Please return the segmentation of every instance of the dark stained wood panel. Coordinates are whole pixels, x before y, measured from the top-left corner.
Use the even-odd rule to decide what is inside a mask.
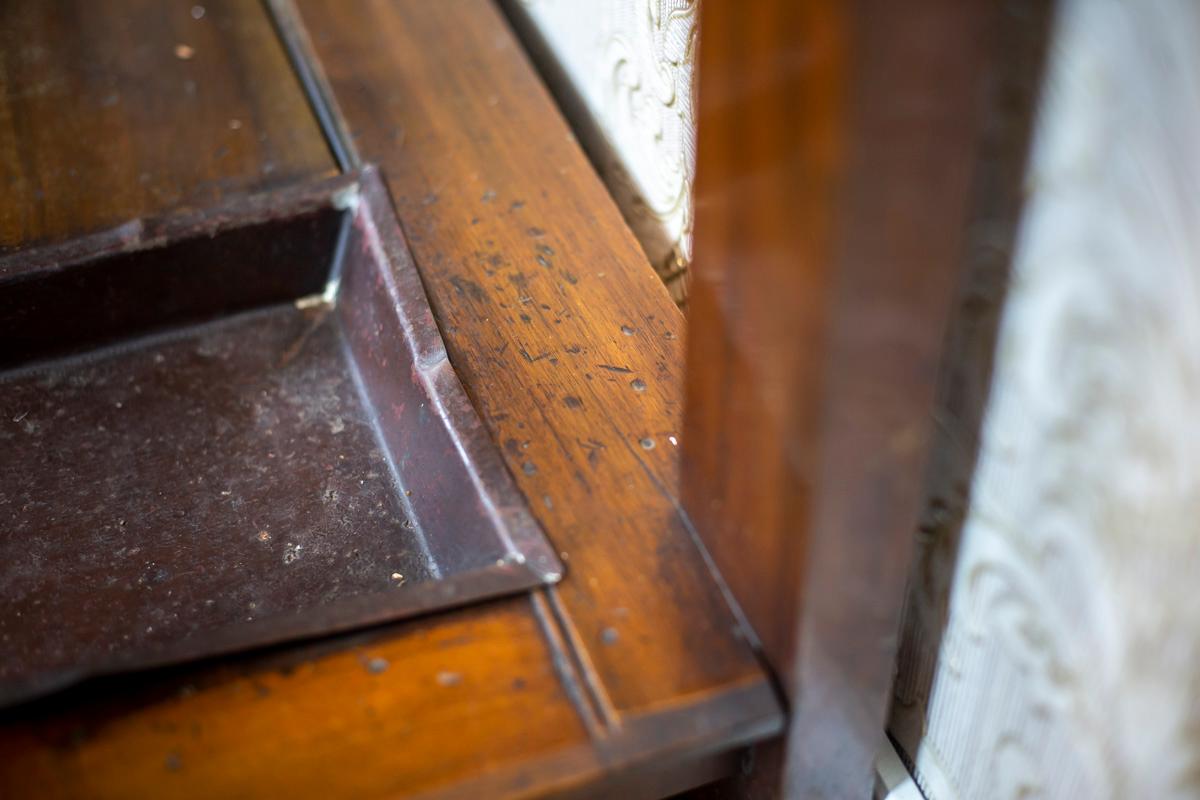
[[[231,193],[257,191],[333,172],[333,159],[262,5],[248,0],[129,0],[116,4],[71,0],[62,2],[6,2],[0,8],[0,250],[61,240],[185,206],[206,206]]]
[[[944,342],[963,278],[969,223],[987,204],[972,195],[991,115],[1027,119],[1028,96],[995,90],[997,73],[1028,48],[1013,48],[1010,33],[1035,37],[1050,4],[931,0],[899,4],[870,0],[842,4],[770,0],[752,4],[702,4],[696,240],[692,282],[684,468],[685,505],[792,701],[788,797],[868,797],[893,667],[898,620],[920,511]],[[981,190],[1020,180],[1019,164]]]
[[[718,691],[729,684],[762,679],[762,674],[711,579],[678,511],[678,446],[682,408],[683,320],[496,8],[482,0],[364,4],[355,15],[316,0],[297,5],[361,157],[382,166],[453,361],[549,538],[564,554],[569,577],[552,593],[583,661],[593,673],[599,715],[616,725],[623,714],[651,708],[670,697]]]

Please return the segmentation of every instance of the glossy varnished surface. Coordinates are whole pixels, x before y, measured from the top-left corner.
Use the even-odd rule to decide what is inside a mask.
[[[554,670],[553,660],[524,599],[456,613],[452,618],[411,623],[389,633],[341,643],[336,650],[308,650],[171,676],[170,680],[102,683],[86,703],[76,694],[62,696],[53,715],[40,708],[13,719],[0,732],[0,748],[5,754],[0,780],[5,796],[119,798],[162,795],[183,798],[332,797],[386,797],[437,791],[480,771],[507,771],[509,781],[526,754],[580,748],[587,736]],[[457,796],[502,796],[496,791]]]
[[[44,796],[124,796],[166,787],[183,796],[447,796],[466,797],[663,795],[732,768],[722,751],[780,728],[779,708],[750,648],[740,637],[677,511],[677,476],[683,322],[496,10],[483,1],[301,4],[300,11],[361,156],[381,165],[454,364],[508,466],[568,569],[560,588],[451,612],[273,657],[251,657],[151,676],[137,693],[117,679],[26,709],[0,731],[0,746],[21,771],[0,769],[0,786],[19,792],[35,784]]]
[[[893,664],[896,630],[917,521],[943,343],[960,277],[990,67],[1008,55],[995,43],[996,21],[1013,5],[940,0],[835,4],[779,1],[746,5],[713,3],[702,6],[696,258],[693,268],[684,463],[686,506],[793,702],[788,762],[792,797],[868,796]]]
[[[557,598],[595,675],[601,714],[615,719],[677,693],[701,691],[759,674],[679,517],[676,505],[679,424],[682,415],[683,319],[654,273],[497,11],[489,3],[470,0],[433,4],[413,1],[365,6],[366,18],[338,13],[321,2],[300,2],[299,9],[361,155],[382,167],[454,362],[553,544],[566,554],[574,578],[561,585]]]
[[[60,240],[184,206],[204,207],[230,193],[263,189],[332,171],[333,161],[261,4],[244,0],[214,0],[200,4],[184,0],[131,0],[117,4],[82,2],[8,2],[0,5],[0,194],[0,250]]]

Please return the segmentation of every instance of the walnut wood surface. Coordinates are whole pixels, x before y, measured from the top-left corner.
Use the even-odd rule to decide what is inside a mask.
[[[434,790],[484,768],[493,773],[511,771],[531,753],[585,745],[586,733],[558,681],[547,646],[525,600],[517,599],[408,626],[404,631],[365,637],[324,653],[310,649],[274,658],[244,659],[182,678],[150,681],[144,691],[131,679],[102,684],[105,690],[81,705],[79,693],[61,697],[55,714],[43,714],[0,731],[0,748],[5,754],[0,780],[4,797],[142,797],[373,797]]]
[[[678,439],[682,404],[683,321],[496,9],[483,0],[364,2],[303,2],[298,9],[352,138],[346,143],[383,170],[455,367],[568,572],[560,587],[302,648],[98,683],[23,710],[0,729],[0,794],[113,797],[164,792],[186,796],[610,796],[648,796],[681,789],[731,768],[728,749],[779,730],[782,718],[769,684],[712,581],[678,509]]]
[[[711,582],[677,511],[677,446],[682,408],[683,318],[660,283],[497,10],[481,0],[363,4],[361,17],[316,0],[297,4],[362,158],[380,163],[454,363],[554,545],[567,554],[569,579],[554,593],[599,682],[601,714],[611,717],[655,705],[665,693],[698,691],[759,674],[750,652],[734,631],[733,619]]]
[[[894,660],[897,625],[918,515],[943,343],[960,278],[989,71],[1007,55],[995,39],[997,23],[1015,4],[934,0],[835,4],[782,0],[752,4],[706,3],[701,12],[698,176],[684,452],[684,503],[725,579],[754,628],[792,701],[792,728],[787,753],[790,797],[868,797]]]
[[[69,2],[6,2],[0,5],[0,240],[0,251],[85,234],[185,206],[205,206],[230,193],[261,190],[332,172],[334,162],[262,6],[247,0],[208,0],[200,4],[182,0],[123,0],[117,3]]]

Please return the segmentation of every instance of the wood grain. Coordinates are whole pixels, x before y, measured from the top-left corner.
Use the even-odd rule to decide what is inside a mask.
[[[22,726],[9,725],[0,732],[0,749],[10,767],[0,770],[0,794],[10,797],[313,797],[376,797],[399,793],[418,795],[474,772],[510,769],[539,752],[582,745],[587,741],[582,725],[563,693],[541,633],[524,600],[517,599],[403,627],[390,635],[367,635],[323,654],[312,651],[228,664],[165,687],[160,681],[141,694],[131,680],[106,684],[111,700],[95,700],[70,713],[50,717],[42,712]],[[80,705],[75,695],[59,699],[66,708]]]
[[[684,322],[496,9],[481,0],[458,0],[434,4],[411,1],[357,5],[360,14],[342,14],[327,3],[300,1],[298,8],[362,158],[380,163],[455,365],[553,544],[566,554],[569,577],[554,594],[569,634],[595,678],[596,701],[615,723],[622,714],[652,707],[667,697],[704,691],[761,674],[687,532],[677,506],[678,439],[681,420]]]
[[[239,0],[215,0],[198,5],[189,1],[125,0],[118,6],[73,0],[59,3],[15,2],[0,4],[0,192],[0,250],[60,240],[185,206],[206,206],[231,193],[269,189],[302,178],[333,173],[333,160],[262,6]]]
[[[0,727],[0,794],[111,797],[153,794],[235,797],[419,796],[423,797],[648,796],[676,791],[731,769],[728,750],[781,729],[781,714],[768,682],[714,586],[678,508],[678,438],[681,410],[682,319],[498,13],[485,0],[361,2],[351,4],[303,3],[302,16],[347,122],[350,149],[381,165],[456,369],[568,571],[561,587],[304,647],[97,683],[7,715]]]
[[[684,461],[685,503],[722,573],[753,626],[792,701],[787,797],[868,797],[892,671],[898,615],[919,513],[934,399],[947,323],[956,298],[989,67],[1004,55],[990,43],[1000,8],[989,3],[930,0],[899,5],[868,0],[843,5],[779,0],[747,7],[716,3],[702,6],[697,212]]]

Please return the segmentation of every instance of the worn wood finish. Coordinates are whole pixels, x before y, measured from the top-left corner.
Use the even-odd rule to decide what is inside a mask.
[[[515,599],[442,618],[429,618],[387,633],[363,636],[328,648],[240,660],[200,672],[184,671],[167,680],[113,679],[82,701],[78,692],[57,699],[57,716],[39,707],[0,730],[0,793],[7,797],[307,797],[378,797],[431,792],[484,770],[499,780],[517,781],[535,754],[565,750],[578,763],[586,760],[587,734],[556,675],[550,652],[525,599]]]
[[[715,593],[677,509],[677,446],[682,405],[683,321],[497,10],[483,1],[364,3],[359,14],[344,14],[327,3],[301,1],[298,8],[362,157],[380,163],[455,365],[553,544],[566,554],[569,579],[551,596],[568,633],[594,678],[593,701],[608,725],[678,694],[701,693],[760,675],[721,597]]]
[[[710,580],[677,507],[677,438],[681,411],[682,320],[501,18],[485,0],[302,5],[301,11],[360,154],[381,164],[456,370],[568,570],[561,588],[456,611],[310,647],[98,683],[9,714],[0,730],[0,794],[115,797],[172,791],[183,796],[423,796],[427,797],[640,796],[669,793],[731,769],[728,749],[779,730],[782,721],[771,688]]]
[[[198,5],[188,0],[129,0],[117,6],[73,0],[66,2],[11,2],[0,4],[0,210],[0,250],[60,240],[184,206],[205,206],[231,193],[261,190],[332,172],[333,160],[262,6],[243,0],[212,0]]]
[[[1000,6],[981,2],[933,0],[901,4],[865,1],[843,5],[783,0],[744,6],[711,2],[702,7],[697,221],[684,447],[684,496],[690,515],[792,699],[792,725],[787,757],[790,797],[868,797],[893,663],[896,627],[918,515],[942,345],[957,286],[988,65],[1002,55],[992,41]]]

